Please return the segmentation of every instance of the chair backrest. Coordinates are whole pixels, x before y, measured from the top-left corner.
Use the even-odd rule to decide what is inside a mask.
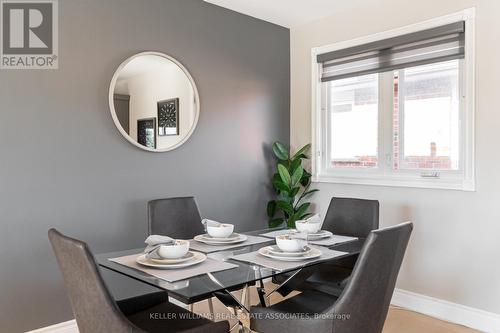
[[[86,243],[63,235],[55,229],[50,229],[48,235],[57,259],[63,278],[80,333],[109,333],[132,332],[143,332],[127,320],[121,312],[110,294],[100,274],[95,260]]]
[[[397,278],[406,249],[413,227],[412,222],[406,222],[393,227],[372,231],[365,242],[348,284],[333,307],[333,311],[337,316],[333,324],[333,333],[378,333],[382,332]],[[338,318],[342,315],[350,317],[344,320]]]
[[[366,238],[371,231],[379,228],[379,202],[376,200],[371,200],[351,198],[344,198],[332,197],[323,225],[323,229],[331,231],[335,234],[359,237]]]
[[[201,220],[200,214],[194,197],[179,197],[177,198],[170,198],[153,200],[148,202],[148,216],[149,234],[167,235],[167,236],[179,239],[188,239],[194,237],[195,235],[203,233],[204,229]]]

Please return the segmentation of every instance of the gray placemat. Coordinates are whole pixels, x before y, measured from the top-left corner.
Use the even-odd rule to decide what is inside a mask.
[[[334,245],[357,240],[359,239],[357,237],[353,237],[340,235],[332,235],[331,237],[315,240],[309,240],[308,243],[311,244],[325,246],[332,246]],[[293,231],[289,229],[284,229],[286,230],[279,230],[262,234],[260,235],[262,236],[270,238],[274,238],[277,236],[284,235],[289,233]]]
[[[243,242],[235,244],[227,245],[211,245],[200,242],[194,240],[190,240],[190,249],[196,251],[205,253],[209,253],[227,250],[235,248],[241,247],[258,244],[267,242],[271,241],[267,238],[256,236],[247,235],[247,240]]]
[[[311,244],[325,246],[332,246],[338,244],[354,241],[359,239],[357,237],[353,237],[340,235],[331,235],[333,236],[327,238],[315,240],[309,240],[308,243]]]
[[[261,236],[269,238],[273,238],[274,239],[275,237],[287,234],[293,231],[295,229],[280,229],[282,230],[278,230],[265,233],[259,235]]]
[[[184,268],[164,270],[151,268],[140,265],[136,263],[136,258],[144,253],[140,253],[138,254],[130,255],[122,257],[114,258],[109,259],[109,260],[125,266],[133,268],[169,282],[173,282],[190,278],[196,276],[214,272],[221,271],[239,267],[237,265],[208,258],[203,262],[189,267]]]
[[[322,251],[322,255],[318,258],[300,261],[291,262],[287,261],[282,261],[266,257],[259,254],[258,251],[232,256],[231,259],[247,262],[261,266],[273,269],[278,271],[289,270],[301,267],[307,264],[313,263],[317,261],[321,261],[335,258],[347,254],[346,252],[336,251],[321,247],[315,247]]]

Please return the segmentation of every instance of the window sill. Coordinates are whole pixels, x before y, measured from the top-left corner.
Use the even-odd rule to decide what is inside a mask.
[[[317,175],[313,177],[312,181],[318,183],[335,183],[342,184],[363,185],[378,186],[401,187],[418,188],[439,189],[450,190],[471,191],[475,191],[475,184],[474,180],[440,179],[431,179],[407,177],[388,177],[386,176],[361,177],[332,175]]]

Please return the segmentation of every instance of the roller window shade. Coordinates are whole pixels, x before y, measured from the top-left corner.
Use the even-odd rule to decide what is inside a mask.
[[[370,74],[449,60],[464,58],[465,23],[461,21],[443,26],[370,43],[317,55],[317,62],[321,65],[320,77],[323,82],[350,77]]]

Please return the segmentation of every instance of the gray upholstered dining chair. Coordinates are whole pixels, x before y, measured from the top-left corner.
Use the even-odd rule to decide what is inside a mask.
[[[350,198],[332,197],[324,220],[322,229],[330,231],[335,234],[362,238],[366,238],[371,231],[379,228],[379,201],[373,200]],[[278,291],[284,296],[293,290],[303,290],[312,289],[339,296],[346,284],[351,274],[357,259],[356,254],[342,259],[323,264],[320,266],[304,270],[286,285]],[[275,282],[280,283],[286,280],[289,275],[285,274],[275,279]]]
[[[201,223],[201,217],[194,197],[191,196],[187,197],[177,197],[158,199],[152,200],[148,202],[148,234],[166,235],[178,239],[190,239],[199,234],[204,233],[204,229]],[[207,302],[211,313],[213,313],[213,303],[210,297]],[[190,304],[190,309],[193,310],[194,304]]]
[[[323,224],[323,229],[330,231],[335,234],[362,238],[366,238],[371,231],[379,228],[379,204],[378,200],[371,200],[355,198],[347,198],[333,197],[330,202]],[[351,274],[358,257],[356,254],[318,267],[308,279],[305,287],[314,289],[339,296],[346,284]]]
[[[255,306],[251,308],[251,329],[262,333],[271,332],[282,332],[293,333],[297,332],[332,333],[381,333],[383,328],[399,271],[413,227],[411,221],[399,225],[370,232],[361,252],[350,279],[342,293],[339,297],[313,290],[304,291],[300,294],[269,307]]]
[[[193,333],[198,332],[225,333],[229,331],[229,325],[227,321],[215,322],[193,315],[187,319],[180,319],[181,315],[188,316],[191,312],[168,302],[166,293],[158,293],[155,298],[150,295],[136,297],[131,299],[115,302],[109,292],[102,278],[98,267],[93,256],[86,243],[63,235],[54,229],[50,229],[48,235],[63,276],[64,281],[80,333],[111,333],[134,332],[188,332]]]
[[[152,200],[148,202],[148,218],[149,234],[154,234],[167,235],[174,238],[186,239],[190,239],[197,235],[205,233],[204,228],[201,222],[201,218],[195,198],[191,196],[189,197],[176,197]],[[213,316],[214,313],[214,307],[212,298],[207,299],[209,310]],[[229,292],[242,289],[244,285],[228,288]],[[190,304],[190,309],[194,310],[194,304]],[[247,285],[253,285],[256,283],[250,283]],[[216,297],[222,297],[220,295]]]
[[[152,200],[148,202],[148,222],[149,234],[154,234],[167,235],[174,238],[185,239],[189,239],[205,231],[201,222],[201,217],[194,197],[176,197],[174,198],[169,198]]]
[[[371,200],[355,198],[349,198],[333,197],[330,202],[323,224],[323,229],[333,232],[334,234],[366,238],[372,230],[378,229],[379,225],[379,204],[378,200]]]

